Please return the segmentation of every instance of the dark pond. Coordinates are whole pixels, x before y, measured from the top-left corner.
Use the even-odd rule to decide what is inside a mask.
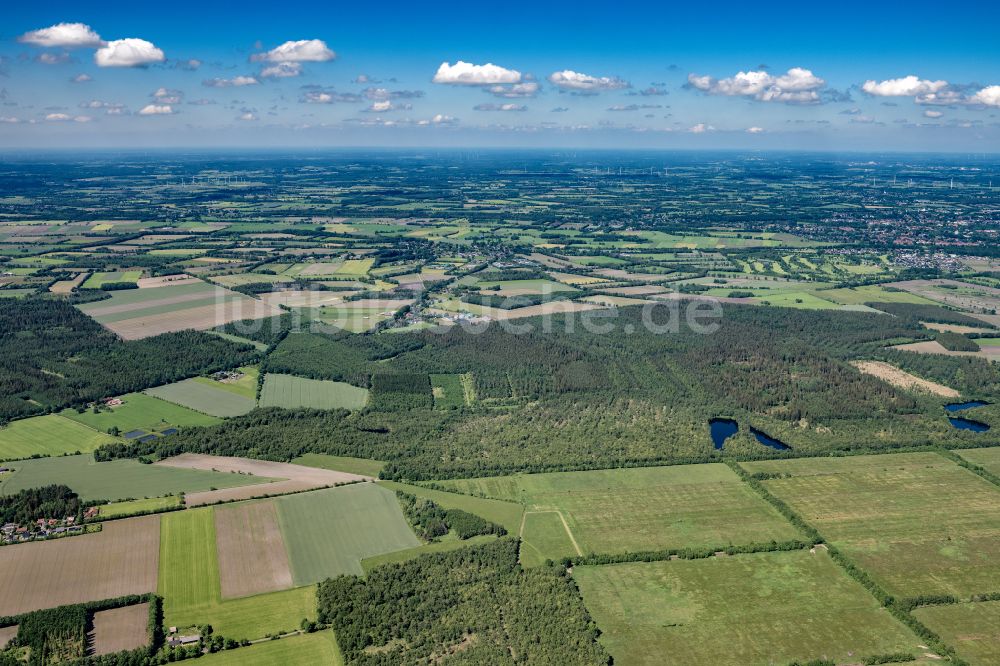
[[[989,425],[973,420],[955,417],[949,417],[949,420],[952,426],[961,430],[966,430],[974,432],[985,432],[991,429]]]
[[[989,405],[989,403],[981,401],[969,401],[969,402],[946,404],[945,409],[949,412],[956,412]]]
[[[790,450],[791,447],[759,430],[751,427],[751,432],[760,443],[769,447],[780,450]]]
[[[709,421],[711,437],[715,449],[719,450],[723,449],[724,444],[727,439],[737,433],[739,428],[738,424],[735,420],[724,418],[714,418]]]

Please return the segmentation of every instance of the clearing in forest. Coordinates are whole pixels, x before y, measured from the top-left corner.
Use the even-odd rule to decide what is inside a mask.
[[[961,395],[959,391],[935,382],[918,377],[888,363],[880,361],[853,361],[851,364],[863,373],[874,376],[894,386],[902,389],[927,393],[948,398],[957,398]]]
[[[367,404],[369,391],[343,382],[311,379],[276,373],[267,373],[261,394],[260,403],[261,407],[279,407],[289,409],[309,408],[318,409],[344,409],[355,410],[363,408]]]
[[[149,630],[149,618],[150,612],[148,602],[96,612],[93,617],[92,627],[88,637],[91,648],[90,654],[95,656],[136,649],[148,645],[150,641]]]

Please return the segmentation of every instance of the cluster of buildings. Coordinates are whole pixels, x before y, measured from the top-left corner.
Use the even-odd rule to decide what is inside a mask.
[[[27,525],[21,525],[17,523],[6,523],[0,527],[0,544],[10,544],[49,539],[84,532],[84,526],[77,523],[75,516],[68,516],[64,518],[40,518]],[[97,508],[88,509],[85,518],[96,516]]]

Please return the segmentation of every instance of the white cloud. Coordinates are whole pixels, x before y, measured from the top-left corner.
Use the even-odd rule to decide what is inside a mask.
[[[250,111],[243,112],[238,118],[239,120],[244,121],[250,122],[258,120],[258,116],[254,113]]]
[[[457,119],[451,116],[443,114],[437,114],[430,120],[434,124],[453,124],[457,122]]]
[[[796,67],[790,69],[783,75],[775,76],[765,71],[739,72],[731,77],[720,79],[692,74],[688,75],[688,85],[696,89],[715,95],[751,97],[760,101],[794,103],[815,103],[820,101],[819,90],[824,87],[826,82],[808,69]]]
[[[0,123],[7,124],[15,124],[21,122],[19,118],[8,116],[0,116]]]
[[[935,119],[939,118],[943,116],[942,112],[934,110],[925,110],[923,114],[925,117]]]
[[[472,85],[476,86],[520,83],[522,76],[519,71],[508,69],[489,63],[482,65],[476,65],[459,60],[452,66],[447,62],[443,62],[438,69],[432,80],[434,83],[456,85]]]
[[[914,99],[915,103],[922,105],[936,105],[941,106],[946,105],[965,104],[970,100],[957,90],[945,89],[938,92],[929,92],[925,94],[917,95]]]
[[[156,115],[170,115],[174,113],[172,106],[168,104],[149,104],[141,109],[138,113],[143,116]]]
[[[122,115],[127,111],[123,104],[94,99],[88,102],[81,102],[79,105],[80,108],[91,109],[104,109],[107,115]]]
[[[182,101],[183,95],[182,91],[174,89],[168,89],[164,87],[160,87],[155,91],[151,95],[157,103],[170,105],[174,104],[178,104]]]
[[[259,74],[260,78],[289,78],[299,76],[302,72],[302,65],[297,62],[281,62],[264,67]]]
[[[165,61],[164,52],[148,41],[136,38],[127,38],[108,42],[94,53],[94,62],[101,67],[137,67]]]
[[[690,127],[688,131],[695,134],[700,134],[716,130],[713,126],[703,123],[699,123],[691,127]]]
[[[69,80],[73,83],[84,83],[92,81],[92,77],[82,72]]]
[[[372,103],[366,110],[366,111],[374,113],[381,113],[390,111],[394,108],[391,102],[387,100],[380,100]]]
[[[896,79],[890,79],[879,82],[868,80],[862,85],[862,90],[869,95],[886,97],[901,96],[916,96],[937,93],[948,87],[948,82],[943,80],[933,81],[920,79],[913,74],[905,77]]]
[[[59,47],[68,48],[91,47],[99,47],[104,44],[99,35],[87,25],[82,23],[60,23],[50,27],[27,32],[18,38],[20,42],[42,47]]]
[[[496,104],[488,103],[486,104],[480,104],[475,106],[473,110],[482,111],[517,112],[526,111],[527,109],[526,105],[512,103]]]
[[[75,117],[65,113],[50,113],[45,116],[45,120],[51,122],[67,122],[71,121],[81,123],[89,122],[93,119],[89,116],[81,115]]]
[[[49,65],[55,65],[70,62],[72,59],[69,53],[64,52],[60,53],[45,52],[37,55],[34,60],[39,63]]]
[[[983,88],[971,97],[969,101],[973,104],[979,104],[987,106],[993,106],[1000,107],[1000,85],[993,85]]]
[[[216,78],[202,81],[203,86],[218,88],[241,87],[259,84],[258,79],[252,76],[237,76],[230,79]]]
[[[628,82],[616,77],[597,77],[569,70],[564,70],[550,74],[548,79],[553,85],[566,90],[597,92],[601,90],[616,90],[631,87]]]
[[[306,40],[288,41],[269,51],[251,56],[251,61],[260,61],[276,63],[286,62],[290,63],[309,62],[324,62],[334,60],[336,56],[335,52],[330,49],[324,41],[316,39]]]
[[[300,98],[300,102],[307,103],[325,104],[342,103],[355,103],[363,101],[362,96],[354,93],[340,93],[328,88],[328,90],[309,90]]]
[[[765,132],[765,129],[761,127],[755,126],[746,129],[746,132],[752,134],[757,134]]]
[[[506,98],[528,98],[536,96],[540,88],[539,83],[532,81],[525,82],[511,85],[496,85],[490,88],[489,92],[497,97]]]

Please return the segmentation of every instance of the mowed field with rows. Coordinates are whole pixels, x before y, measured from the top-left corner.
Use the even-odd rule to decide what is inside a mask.
[[[746,470],[786,475],[763,482],[770,491],[783,500],[895,596],[946,595],[965,597],[973,594],[998,591],[996,581],[1000,579],[1000,561],[994,556],[1000,546],[1000,488],[936,453],[905,453],[885,456],[856,456],[818,461],[807,459],[743,463]]]
[[[58,415],[52,414],[15,421],[0,428],[0,460],[12,460],[30,457],[34,455],[59,455],[78,452],[83,453],[91,452],[100,446],[115,441],[112,436]]]
[[[363,408],[368,400],[369,391],[343,382],[311,379],[276,373],[268,373],[261,392],[260,403],[261,407],[279,407],[289,409],[307,408],[320,409],[344,409],[355,410]]]
[[[604,554],[695,547],[721,547],[773,540],[783,541],[802,537],[773,508],[758,497],[724,464],[695,465],[521,475],[442,482],[443,486],[461,492],[523,503],[526,511],[521,537],[525,541],[521,556],[529,563],[588,553]]]

